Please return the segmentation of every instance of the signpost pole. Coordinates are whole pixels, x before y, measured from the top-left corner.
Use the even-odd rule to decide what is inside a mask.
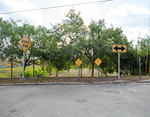
[[[29,39],[25,36],[20,40],[18,42],[19,46],[20,45],[24,52],[23,53],[23,63],[22,61],[23,66],[22,79],[20,80],[24,79],[24,74],[25,60],[25,53],[32,45],[32,44]]]
[[[118,54],[118,79],[120,79],[120,51]]]
[[[79,79],[80,81],[80,65],[84,62],[78,58],[75,62],[78,66],[78,69]]]
[[[140,61],[141,63],[140,59],[139,57],[139,75],[141,80],[141,64]]]
[[[25,59],[24,61],[25,57],[25,52],[23,52],[23,68],[22,77],[23,80],[24,76],[24,71]]]
[[[99,65],[98,68],[98,79],[100,79],[99,70]]]
[[[78,69],[79,79],[80,81],[80,66],[78,66]]]

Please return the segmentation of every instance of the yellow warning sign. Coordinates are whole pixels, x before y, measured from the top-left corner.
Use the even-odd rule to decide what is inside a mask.
[[[94,61],[95,63],[95,64],[99,65],[98,66],[103,62],[98,58]]]
[[[125,53],[127,52],[127,48],[126,45],[112,45],[112,52]]]
[[[75,62],[79,67],[83,62],[82,60],[78,58]]]
[[[26,52],[32,45],[30,40],[25,36],[26,37],[24,37],[20,40],[18,42],[19,46],[20,45],[24,52]]]

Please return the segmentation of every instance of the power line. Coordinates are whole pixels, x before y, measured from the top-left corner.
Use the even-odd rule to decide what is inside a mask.
[[[40,10],[51,9],[64,7],[73,6],[87,4],[89,4],[101,2],[114,1],[112,0],[104,0],[102,1],[96,1],[92,2],[80,3],[67,5],[57,6],[51,7],[47,7],[35,9],[26,10],[20,11],[16,11],[8,12],[0,13],[1,14],[10,14],[23,12],[27,12]]]

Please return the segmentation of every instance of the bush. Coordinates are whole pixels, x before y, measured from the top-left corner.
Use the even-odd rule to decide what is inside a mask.
[[[34,73],[36,77],[44,77],[45,76],[45,72],[44,72],[41,70],[35,70]]]
[[[33,73],[32,73],[29,71],[25,71],[24,73],[24,77],[33,77]],[[22,76],[22,73],[19,73],[20,76]]]

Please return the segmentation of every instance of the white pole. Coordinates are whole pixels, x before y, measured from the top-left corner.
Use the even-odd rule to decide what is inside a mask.
[[[80,66],[78,66],[78,69],[79,79],[80,81]]]
[[[141,80],[141,61],[139,57],[139,74]]]
[[[25,59],[24,61],[25,57],[25,52],[23,52],[23,67],[22,78],[24,78],[24,71]]]
[[[118,53],[118,79],[120,79],[120,53]]]
[[[98,68],[98,79],[100,79],[99,70],[99,65]]]

